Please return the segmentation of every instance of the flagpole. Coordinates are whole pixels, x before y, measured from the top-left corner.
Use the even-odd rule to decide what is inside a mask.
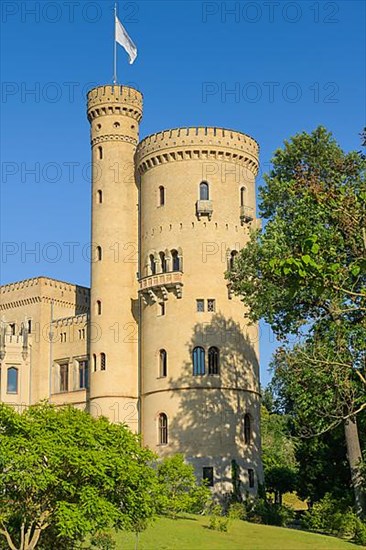
[[[117,8],[117,2],[115,2],[114,11],[114,71],[113,84],[116,85],[117,83],[117,51],[116,32],[116,28]]]

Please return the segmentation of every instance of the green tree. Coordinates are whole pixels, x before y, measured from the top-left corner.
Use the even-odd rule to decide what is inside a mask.
[[[178,513],[187,512],[198,512],[202,511],[211,499],[211,492],[204,482],[199,484],[195,476],[193,466],[185,463],[183,455],[177,454],[173,456],[165,458],[159,463],[157,469],[161,496],[161,510],[175,518]]]
[[[11,550],[32,550],[38,545],[45,548],[58,547],[73,547],[87,535],[113,528],[134,530],[134,526],[154,516],[158,489],[156,473],[149,463],[155,458],[150,451],[141,447],[139,439],[123,425],[110,423],[105,417],[95,419],[83,411],[70,407],[57,409],[47,404],[32,406],[20,414],[10,407],[2,404],[0,408],[0,534],[4,536]]]
[[[261,410],[261,429],[262,451],[262,459],[264,470],[266,490],[274,493],[276,503],[282,504],[282,497],[283,493],[296,490],[297,474],[297,463],[295,455],[295,441],[290,432],[289,419],[286,415],[269,412],[263,404]],[[269,399],[267,391],[267,401]]]
[[[279,339],[286,342],[291,334],[303,337],[295,348],[287,344],[277,355],[273,367],[287,369],[298,388],[293,393],[298,413],[311,433],[317,433],[332,428],[343,422],[358,514],[365,508],[360,481],[361,450],[357,426],[357,415],[365,409],[366,273],[366,205],[365,158],[356,152],[344,153],[329,133],[321,126],[310,134],[304,133],[295,136],[274,154],[273,168],[265,178],[266,186],[261,189],[261,213],[268,221],[263,230],[253,232],[248,244],[241,252],[232,271],[228,273],[233,289],[249,307],[247,315],[253,322],[261,318],[269,323]]]

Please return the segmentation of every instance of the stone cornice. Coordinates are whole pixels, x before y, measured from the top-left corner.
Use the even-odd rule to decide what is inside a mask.
[[[92,147],[101,143],[107,142],[110,141],[121,141],[129,143],[135,146],[137,146],[138,141],[137,138],[131,137],[132,136],[113,134],[106,134],[108,135],[97,136],[91,139],[91,145]]]

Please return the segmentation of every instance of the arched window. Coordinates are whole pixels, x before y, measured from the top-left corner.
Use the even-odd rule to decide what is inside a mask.
[[[177,250],[171,250],[172,264],[172,271],[179,271],[180,269],[180,259]]]
[[[249,414],[245,414],[244,419],[244,438],[245,444],[249,445],[251,442],[251,421],[250,416]]]
[[[161,265],[161,269],[163,273],[166,273],[167,269],[167,264],[165,254],[164,252],[161,252],[159,253]]]
[[[102,304],[100,300],[97,300],[96,303],[96,313],[97,315],[101,315],[102,311]]]
[[[219,374],[219,349],[216,347],[210,347],[208,351],[208,374],[211,375],[215,375]]]
[[[93,354],[93,371],[95,372],[97,369],[97,359],[96,354]]]
[[[200,200],[209,200],[209,186],[207,182],[201,182],[200,185]]]
[[[205,352],[204,348],[198,346],[193,349],[192,357],[193,361],[193,375],[204,375],[205,373]]]
[[[101,160],[103,159],[103,150],[101,146],[98,146],[98,159]]]
[[[229,261],[229,270],[232,271],[234,269],[235,259],[238,253],[236,250],[232,250],[234,251],[231,251]]]
[[[105,353],[101,353],[100,356],[100,362],[101,370],[104,371],[106,370],[106,357]]]
[[[96,196],[96,200],[98,204],[101,204],[103,201],[103,194],[102,190],[97,190]]]
[[[168,419],[166,414],[162,412],[159,416],[159,445],[163,445],[168,443]]]
[[[159,206],[161,206],[165,205],[165,188],[162,186],[160,186],[159,189]]]
[[[162,377],[166,377],[167,375],[167,353],[165,349],[161,349],[159,352],[159,376]]]
[[[18,369],[14,367],[10,367],[7,371],[7,393],[11,393],[14,394],[18,393]]]
[[[150,266],[151,274],[154,275],[156,274],[156,268],[155,259],[153,254],[152,253],[149,257],[150,262]]]
[[[101,246],[97,246],[96,249],[96,257],[97,261],[101,261],[102,259],[102,250]]]
[[[240,206],[245,206],[245,191],[246,191],[245,187],[241,187],[240,192]]]

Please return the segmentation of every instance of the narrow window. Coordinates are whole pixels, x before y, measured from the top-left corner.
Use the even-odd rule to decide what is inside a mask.
[[[245,187],[241,187],[240,192],[240,204],[242,207],[245,206]]]
[[[96,257],[97,261],[101,261],[102,259],[102,250],[101,246],[97,246],[96,249]]]
[[[219,374],[219,349],[216,347],[210,347],[208,351],[208,374],[213,375],[215,375]]]
[[[251,442],[251,421],[250,416],[249,414],[245,414],[244,419],[244,438],[245,444],[249,445]]]
[[[59,383],[60,388],[60,392],[66,392],[68,391],[69,381],[69,371],[68,364],[61,364],[59,368],[60,377],[59,379],[60,385]]]
[[[207,302],[207,311],[210,312],[215,312],[216,307],[215,306],[215,299],[208,299]]]
[[[254,470],[252,469],[248,469],[248,476],[249,484],[249,488],[254,488],[255,484],[254,479]]]
[[[232,250],[234,251],[231,251],[229,262],[229,269],[232,271],[234,268],[235,264],[235,260],[238,253],[236,250]]]
[[[166,414],[162,412],[159,416],[159,443],[160,445],[164,445],[168,443],[168,419]]]
[[[10,334],[14,336],[16,333],[16,325],[15,323],[11,323],[9,324],[10,330]]]
[[[171,250],[172,262],[172,271],[179,271],[180,269],[180,261],[179,257],[178,252],[177,250]]]
[[[80,389],[84,389],[88,387],[89,383],[88,361],[86,360],[82,360],[78,362],[79,376],[79,387]]]
[[[209,186],[207,182],[201,182],[200,185],[200,200],[209,200]]]
[[[150,261],[150,266],[151,274],[154,275],[156,274],[156,267],[154,255],[151,254],[149,257]]]
[[[102,204],[103,200],[103,194],[102,190],[98,190],[96,194],[97,203],[100,204]]]
[[[103,150],[101,146],[98,146],[98,159],[101,160],[103,159]]]
[[[196,302],[196,308],[197,312],[204,312],[204,299],[197,299]]]
[[[214,472],[213,467],[203,467],[203,470],[202,477],[204,481],[207,480],[207,486],[212,487],[214,486]]]
[[[102,304],[100,300],[97,300],[96,305],[96,313],[97,315],[101,315],[102,311]]]
[[[96,354],[93,354],[93,367],[94,373],[97,369],[97,359]]]
[[[7,371],[7,393],[16,394],[18,393],[18,369],[14,367],[10,367]]]
[[[100,356],[100,360],[101,370],[104,371],[106,370],[106,357],[105,353],[101,353]]]
[[[30,335],[32,332],[32,320],[28,320],[27,325],[27,330]]]
[[[159,204],[160,206],[164,206],[165,204],[165,188],[162,186],[160,186],[159,189]]]
[[[165,302],[162,302],[158,304],[159,308],[159,314],[160,316],[164,316],[165,314],[166,309],[165,308]]]
[[[161,349],[159,352],[159,376],[162,377],[166,377],[167,375],[167,353],[165,349]]]
[[[159,257],[160,255],[161,269],[162,273],[166,273],[167,269],[167,264],[165,254],[164,252],[160,252]]]
[[[201,347],[198,346],[193,349],[193,375],[204,375],[205,373],[205,350]]]

